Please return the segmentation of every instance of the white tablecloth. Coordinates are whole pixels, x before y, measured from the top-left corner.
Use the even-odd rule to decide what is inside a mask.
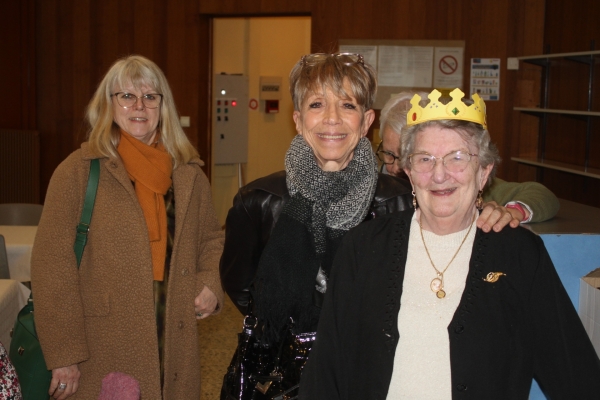
[[[8,262],[10,274],[10,278],[22,282],[26,282],[31,280],[30,268],[31,254],[34,241],[37,230],[37,226],[12,226],[0,225],[0,235],[4,235],[7,250]]]
[[[0,279],[0,341],[8,351],[10,347],[10,332],[14,325],[17,315],[21,309],[26,303],[30,293],[30,291],[21,283],[11,279]]]

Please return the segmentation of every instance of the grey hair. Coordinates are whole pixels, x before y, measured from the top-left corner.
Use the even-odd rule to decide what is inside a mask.
[[[457,133],[471,146],[477,149],[479,162],[481,167],[485,168],[491,164],[495,164],[488,178],[488,185],[495,174],[497,166],[501,160],[498,150],[495,144],[491,142],[490,133],[479,124],[462,120],[434,120],[411,126],[405,126],[401,133],[400,143],[401,155],[399,163],[402,168],[410,169],[410,163],[407,157],[414,152],[416,136],[419,133],[430,127],[437,127],[441,129],[445,129],[452,130]]]
[[[406,126],[407,116],[408,112],[412,106],[410,101],[416,93],[423,99],[427,99],[428,94],[424,92],[410,91],[405,91],[392,95],[391,97],[384,106],[380,114],[380,127],[379,131],[380,139],[383,140],[383,133],[386,128],[389,128],[399,136],[402,130]]]

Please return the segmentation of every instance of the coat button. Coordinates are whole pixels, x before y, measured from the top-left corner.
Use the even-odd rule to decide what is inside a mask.
[[[184,268],[181,272],[182,275],[185,276],[188,274],[189,270],[186,268]]]
[[[463,391],[467,391],[467,385],[463,384],[458,384],[457,386],[457,390],[463,392]]]
[[[183,329],[184,325],[184,322],[183,321],[179,321],[178,326],[179,329]]]
[[[456,334],[460,334],[463,333],[464,329],[464,326],[460,325],[456,326],[455,326],[454,330]]]
[[[110,163],[110,165],[113,169],[116,168],[117,168],[117,166],[116,161],[115,163],[114,161]]]

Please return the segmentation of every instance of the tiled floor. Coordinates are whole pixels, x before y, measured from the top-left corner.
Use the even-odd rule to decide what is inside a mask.
[[[234,306],[227,296],[223,311],[216,316],[207,318],[198,322],[200,341],[201,365],[201,384],[202,391],[201,400],[219,400],[220,392],[223,377],[230,362],[237,345],[237,335],[241,330],[243,320],[243,316]]]

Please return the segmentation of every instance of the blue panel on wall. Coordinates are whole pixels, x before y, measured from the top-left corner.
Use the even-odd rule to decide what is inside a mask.
[[[564,286],[576,309],[578,309],[579,296],[580,278],[600,266],[600,235],[590,234],[542,234],[541,236]],[[547,400],[541,391],[538,384],[534,380],[530,396],[530,400]]]

